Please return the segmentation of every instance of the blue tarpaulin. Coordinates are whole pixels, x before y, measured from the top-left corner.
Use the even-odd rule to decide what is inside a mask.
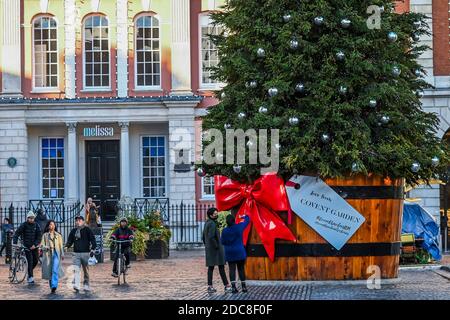
[[[431,215],[418,204],[405,202],[403,216],[402,233],[410,233],[414,234],[416,239],[423,239],[424,241],[422,247],[436,260],[441,260],[441,254],[438,243],[439,231],[439,226]]]

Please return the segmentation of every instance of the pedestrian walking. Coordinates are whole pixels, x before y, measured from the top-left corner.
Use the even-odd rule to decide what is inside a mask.
[[[1,226],[1,239],[0,258],[2,255],[3,251],[6,247],[7,243],[7,233],[13,231],[13,226],[10,222],[10,219],[8,218],[4,218],[4,220]]]
[[[205,224],[203,234],[203,242],[205,246],[206,264],[208,268],[207,283],[208,281],[208,292],[213,293],[217,291],[213,286],[213,274],[215,266],[218,266],[219,271],[224,287],[225,292],[231,292],[231,287],[226,276],[225,269],[225,264],[224,249],[220,242],[220,237],[219,228],[217,222],[218,214],[218,210],[215,208],[210,208],[207,212],[208,219]]]
[[[62,234],[58,233],[55,221],[49,220],[43,234],[41,243],[42,255],[42,277],[44,280],[48,280],[50,289],[52,293],[55,293],[58,287],[59,280],[64,276],[64,271],[62,266],[62,262],[64,258],[64,246]]]
[[[83,270],[83,277],[84,291],[89,293],[90,289],[89,264],[88,259],[94,256],[94,252],[96,248],[96,242],[95,237],[90,228],[85,225],[85,221],[83,216],[76,216],[76,228],[72,229],[69,235],[66,247],[69,248],[73,245],[74,246],[73,265],[75,267],[74,274],[73,289],[78,293],[80,289],[81,267]]]
[[[222,231],[221,242],[224,246],[225,254],[225,259],[228,263],[229,267],[229,275],[233,293],[239,293],[236,284],[236,270],[237,268],[241,284],[242,292],[247,292],[245,271],[246,251],[243,242],[243,234],[250,221],[247,215],[239,216],[245,220],[237,224],[235,223],[236,217],[230,214],[226,218],[227,227]]]
[[[37,210],[35,221],[39,225],[41,232],[45,232],[44,231],[47,226],[49,220],[44,210],[40,208],[40,209]]]
[[[21,239],[22,245],[26,248],[25,253],[28,266],[28,284],[34,284],[33,270],[38,263],[39,255],[39,247],[41,240],[42,233],[39,226],[35,221],[35,215],[33,211],[29,211],[26,218],[27,218],[26,222],[22,223],[16,231],[13,237],[13,244],[17,244],[19,238]]]
[[[102,223],[101,220],[99,213],[99,209],[93,201],[93,199],[89,197],[85,205],[85,212],[86,222],[90,229],[100,227]]]

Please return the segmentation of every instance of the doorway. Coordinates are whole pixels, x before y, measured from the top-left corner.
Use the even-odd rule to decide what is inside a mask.
[[[86,199],[91,197],[96,205],[100,207],[99,212],[103,221],[114,221],[117,215],[117,205],[120,198],[120,140],[96,140],[94,141],[86,141]]]

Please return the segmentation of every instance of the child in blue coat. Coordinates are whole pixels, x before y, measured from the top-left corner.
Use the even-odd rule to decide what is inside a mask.
[[[228,215],[226,218],[227,227],[222,231],[221,240],[225,250],[225,259],[228,263],[229,267],[229,274],[232,286],[232,293],[238,293],[238,290],[236,286],[236,268],[237,268],[241,282],[242,292],[247,292],[245,272],[246,251],[243,242],[243,232],[250,222],[249,217],[245,215],[239,218],[244,218],[244,222],[236,224],[234,215]]]

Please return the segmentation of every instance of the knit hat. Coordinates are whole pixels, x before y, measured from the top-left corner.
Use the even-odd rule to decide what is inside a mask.
[[[29,218],[33,218],[34,219],[36,217],[33,211],[30,210],[27,215],[26,218],[28,219]]]

